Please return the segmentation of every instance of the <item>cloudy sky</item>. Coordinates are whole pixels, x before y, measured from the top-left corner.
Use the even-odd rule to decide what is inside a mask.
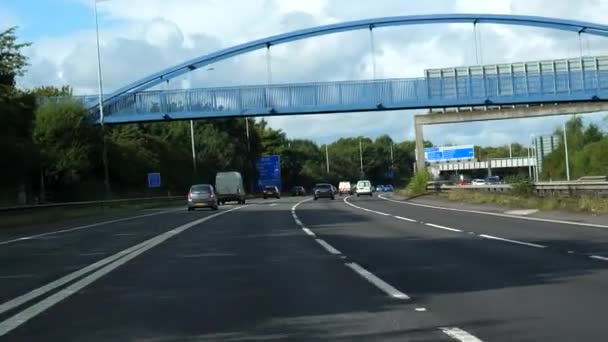
[[[608,0],[435,0],[431,1],[361,0],[106,0],[98,3],[105,92],[109,92],[151,73],[186,60],[243,42],[296,29],[358,19],[401,15],[462,12],[536,15],[608,23]],[[1,0],[0,5],[0,30],[17,24],[20,39],[34,43],[27,51],[31,64],[27,75],[18,81],[21,87],[29,88],[40,85],[71,85],[77,94],[96,93],[96,64],[94,18],[94,0]],[[469,24],[444,24],[375,29],[377,76],[385,78],[422,76],[425,68],[446,67],[476,64],[473,27]],[[365,30],[320,37],[274,47],[271,51],[273,82],[296,82],[367,79],[372,77],[369,35]],[[583,35],[582,45],[576,34],[543,29],[484,24],[479,26],[481,63],[487,64],[580,56],[581,44],[585,55],[608,55],[608,40]],[[290,137],[307,138],[323,143],[345,136],[363,135],[373,137],[387,133],[396,140],[413,139],[413,112],[409,111],[382,112],[269,118],[271,125],[284,130]],[[433,126],[425,129],[425,137],[435,143],[500,145],[512,142],[528,142],[531,134],[548,134],[566,118],[560,117]],[[265,51],[257,51],[215,64],[171,82],[173,88],[266,83]],[[605,125],[604,114],[586,115],[587,120]]]

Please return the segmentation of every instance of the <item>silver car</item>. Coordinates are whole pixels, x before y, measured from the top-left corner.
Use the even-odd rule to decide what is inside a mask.
[[[209,184],[196,184],[198,185],[192,185],[188,194],[188,211],[192,211],[198,208],[210,208],[213,210],[218,210],[218,199],[213,186]]]

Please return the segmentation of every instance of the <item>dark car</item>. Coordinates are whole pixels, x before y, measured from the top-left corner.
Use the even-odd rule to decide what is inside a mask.
[[[274,197],[278,199],[280,198],[280,192],[277,186],[266,186],[263,191],[263,198],[265,199],[269,197]]]
[[[493,185],[500,184],[500,177],[498,176],[490,176],[485,179],[485,183],[489,185]]]
[[[314,200],[316,200],[319,198],[331,198],[333,201],[335,198],[334,187],[330,184],[326,183],[318,183],[314,188]]]
[[[304,187],[302,186],[294,186],[291,190],[292,197],[293,196],[304,196],[306,195],[306,191]]]
[[[383,191],[386,192],[393,192],[394,189],[392,185],[385,185]]]
[[[193,186],[192,185],[188,194],[188,211],[192,211],[198,208],[210,208],[213,210],[218,210],[218,198],[216,194],[213,186],[209,184],[198,184]]]

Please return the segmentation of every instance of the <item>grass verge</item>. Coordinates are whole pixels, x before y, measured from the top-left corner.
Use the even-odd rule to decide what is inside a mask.
[[[494,193],[461,189],[456,189],[447,193],[441,193],[440,196],[449,200],[474,204],[495,204],[515,208],[519,208],[545,210],[565,210],[573,212],[581,212],[597,214],[608,214],[608,198],[598,198],[586,196],[576,197],[546,197],[526,196],[510,194]]]
[[[55,223],[72,219],[91,216],[100,217],[108,215],[114,215],[131,212],[139,210],[182,205],[186,202],[182,199],[174,200],[162,200],[149,202],[137,203],[107,204],[102,206],[64,207],[44,208],[19,211],[0,212],[0,229],[5,228],[13,228],[44,223]]]

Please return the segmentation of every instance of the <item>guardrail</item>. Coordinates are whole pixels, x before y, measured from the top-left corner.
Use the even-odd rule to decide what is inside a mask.
[[[427,190],[434,191],[448,191],[456,189],[471,190],[479,191],[498,192],[507,192],[510,190],[511,186],[507,184],[486,185],[470,186],[450,185],[440,184],[438,185],[431,185],[427,186]]]
[[[562,196],[583,195],[604,196],[608,195],[608,181],[558,181],[554,182],[540,182],[533,185],[535,193],[540,196]],[[458,189],[476,191],[501,192],[509,192],[512,186],[508,184],[484,185],[470,186],[450,185],[438,183],[428,185],[427,190],[431,191],[446,192]]]
[[[34,205],[24,205],[4,207],[0,207],[0,212],[21,211],[52,208],[71,207],[94,206],[109,206],[118,204],[122,204],[140,202],[168,201],[173,200],[186,199],[185,195],[181,196],[172,196],[150,197],[139,198],[119,199],[111,200],[89,201],[68,202],[40,204]]]
[[[552,196],[558,195],[589,194],[596,196],[599,196],[608,194],[608,182],[604,181],[575,181],[573,182],[543,182],[535,184],[535,190],[538,195],[543,196],[549,195]]]

